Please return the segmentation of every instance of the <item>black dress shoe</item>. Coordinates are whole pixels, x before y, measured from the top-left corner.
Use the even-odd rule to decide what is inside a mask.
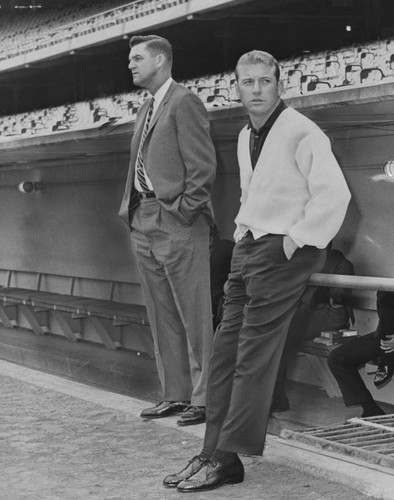
[[[203,466],[206,460],[201,455],[197,455],[191,459],[186,466],[186,467],[179,472],[178,473],[166,476],[163,481],[163,485],[167,487],[175,487],[183,481],[188,479],[197,473]]]
[[[177,489],[178,491],[183,492],[206,491],[214,489],[224,484],[234,484],[241,483],[244,479],[244,468],[241,461],[238,457],[232,464],[224,464],[210,459],[206,461],[200,471],[189,479],[183,481],[178,484]]]
[[[374,384],[377,388],[382,386],[392,378],[394,370],[394,367],[392,363],[388,364],[386,364],[382,362],[378,362],[377,371],[374,378]]]
[[[156,406],[143,410],[140,415],[141,417],[149,419],[157,418],[161,418],[173,415],[182,412],[185,408],[189,406],[189,403],[185,401],[164,401],[157,404]]]
[[[205,407],[197,406],[188,406],[181,415],[180,419],[177,420],[177,424],[181,426],[200,424],[206,421],[205,411]]]

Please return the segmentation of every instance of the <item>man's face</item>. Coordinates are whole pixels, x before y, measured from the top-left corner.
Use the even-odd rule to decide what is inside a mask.
[[[129,56],[129,64],[128,68],[131,70],[134,84],[141,87],[149,87],[149,85],[154,79],[158,70],[157,60],[158,56],[151,53],[144,42],[131,48]]]
[[[275,67],[264,63],[258,63],[256,64],[243,64],[238,66],[238,92],[241,101],[250,116],[267,118],[278,102],[281,90],[280,85],[277,80],[275,74]]]

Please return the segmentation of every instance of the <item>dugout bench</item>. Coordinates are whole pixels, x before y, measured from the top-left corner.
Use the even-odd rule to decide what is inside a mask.
[[[9,310],[16,308],[36,335],[44,335],[47,331],[40,318],[40,313],[47,313],[53,317],[65,338],[74,343],[81,337],[73,326],[73,320],[79,320],[90,324],[96,334],[96,336],[107,349],[117,349],[123,345],[112,332],[122,327],[136,327],[131,336],[136,340],[134,350],[144,352],[154,359],[154,348],[145,306],[115,301],[114,296],[115,289],[121,282],[100,280],[107,289],[106,298],[94,298],[87,295],[75,295],[76,282],[87,278],[71,276],[51,275],[47,273],[10,270],[2,270],[2,274],[6,277],[4,285],[0,287],[0,320],[6,328],[14,328],[17,322],[10,317]],[[327,366],[326,359],[331,349],[337,347],[318,344],[308,341],[301,344],[297,352],[306,359],[322,387],[330,397],[341,396],[336,382]],[[379,290],[394,291],[394,279],[356,276],[332,275],[315,273],[310,280],[310,284],[322,286],[337,286],[345,288]],[[42,284],[48,276],[65,280],[68,288],[65,294],[50,290]],[[29,288],[17,286],[17,274],[29,274],[30,278]]]
[[[5,328],[14,328],[18,322],[10,316],[17,318],[18,314],[22,315],[33,332],[38,335],[43,335],[47,333],[47,325],[43,324],[42,313],[46,313],[54,319],[63,335],[71,342],[76,342],[80,337],[80,332],[76,331],[74,320],[80,320],[81,327],[77,330],[83,329],[83,324],[88,323],[96,334],[98,340],[102,342],[107,349],[116,349],[122,346],[118,335],[114,334],[114,330],[127,326],[135,326],[135,331],[139,333],[135,342],[136,350],[144,352],[153,358],[154,354],[153,342],[149,329],[145,306],[115,301],[113,298],[115,289],[121,282],[112,281],[94,280],[101,281],[101,289],[106,288],[107,298],[95,298],[74,293],[76,284],[81,277],[66,276],[37,272],[38,273],[10,270],[2,270],[6,277],[5,284],[0,287],[0,319]],[[55,282],[57,277],[63,284],[68,283],[67,294],[49,290],[43,283],[49,275]],[[16,286],[18,274],[29,275],[29,288]],[[9,313],[14,309],[14,314]]]

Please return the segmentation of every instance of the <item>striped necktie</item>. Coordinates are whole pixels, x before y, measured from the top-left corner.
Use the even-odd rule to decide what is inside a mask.
[[[150,191],[145,175],[143,158],[142,153],[142,148],[148,132],[151,120],[153,113],[154,99],[152,96],[149,106],[145,124],[140,143],[137,157],[136,168],[137,177],[141,187],[145,191]]]

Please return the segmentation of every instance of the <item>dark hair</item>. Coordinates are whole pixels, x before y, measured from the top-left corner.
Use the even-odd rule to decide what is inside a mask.
[[[258,50],[254,50],[244,54],[240,57],[238,61],[235,70],[235,74],[238,81],[238,67],[241,65],[248,65],[259,64],[263,63],[275,68],[275,77],[278,82],[280,78],[280,70],[279,65],[275,58],[270,54],[266,52]]]
[[[163,54],[170,66],[172,66],[173,56],[172,47],[169,41],[162,37],[156,35],[152,35],[140,36],[137,35],[132,37],[129,42],[129,47],[131,48],[137,45],[142,44],[146,44],[147,48],[155,55],[159,54]]]

